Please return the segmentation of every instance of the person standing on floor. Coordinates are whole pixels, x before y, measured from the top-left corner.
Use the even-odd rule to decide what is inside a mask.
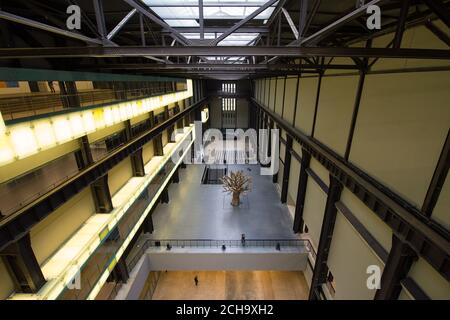
[[[194,278],[195,286],[198,286],[198,279],[197,274]]]

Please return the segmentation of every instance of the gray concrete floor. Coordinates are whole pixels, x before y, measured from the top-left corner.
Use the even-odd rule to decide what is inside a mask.
[[[253,177],[253,184],[252,191],[244,198],[240,207],[234,208],[230,205],[231,197],[222,191],[222,185],[201,185],[201,179],[205,165],[187,165],[186,169],[179,169],[180,175],[180,183],[170,185],[169,190],[170,203],[166,204],[159,204],[153,214],[154,231],[152,235],[153,239],[240,239],[243,232],[247,239],[295,239],[296,237],[292,230],[293,222],[286,206],[281,203],[275,185],[271,182],[272,176],[260,176],[260,165],[228,165],[228,171],[242,170]]]

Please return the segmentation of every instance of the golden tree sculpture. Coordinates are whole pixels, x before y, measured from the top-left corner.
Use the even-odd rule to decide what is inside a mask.
[[[231,206],[239,206],[240,202],[240,195],[248,193],[251,189],[251,185],[252,181],[251,177],[247,175],[241,170],[236,172],[231,171],[229,176],[228,174],[219,180],[223,183],[224,192],[232,194],[232,199]]]

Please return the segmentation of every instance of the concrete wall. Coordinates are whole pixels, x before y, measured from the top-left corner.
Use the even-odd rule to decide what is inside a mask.
[[[263,105],[272,110],[305,134],[312,137],[343,158],[349,145],[349,161],[389,189],[420,210],[423,203],[446,138],[449,131],[450,116],[448,83],[450,83],[450,71],[401,72],[401,68],[449,66],[450,62],[442,60],[406,59],[378,59],[372,68],[375,72],[396,69],[396,73],[366,74],[352,141],[349,137],[359,79],[359,74],[349,74],[350,70],[326,70],[319,87],[319,77],[315,75],[292,76],[287,78],[268,78],[255,80],[255,98]],[[344,188],[340,201],[347,207],[354,219],[369,233],[382,249],[377,251],[369,245],[356,228],[343,214],[338,213],[328,263],[336,286],[335,299],[372,299],[374,291],[367,291],[365,284],[365,267],[371,263],[383,264],[378,254],[391,250],[392,229],[350,191]],[[327,195],[314,178],[308,176],[303,218],[313,245],[317,248]],[[426,294],[433,298],[450,298],[449,283],[421,258],[413,266],[409,275]],[[409,48],[448,49],[442,41],[423,26],[405,30],[402,47]],[[447,178],[430,218],[448,230],[450,223],[450,183]],[[329,171],[313,158],[309,168],[322,182],[324,186],[329,186]],[[291,199],[295,199],[299,167],[298,163],[292,159],[288,193]],[[372,46],[381,48],[386,46],[394,36],[390,34],[374,39]],[[332,63],[351,64],[350,58],[335,58]],[[400,299],[409,299],[413,296],[404,289],[401,294]],[[446,28],[441,21],[433,21],[441,28]],[[280,146],[280,158],[283,159],[284,145]],[[321,94],[317,100],[318,88]],[[285,101],[281,107],[278,101]],[[365,44],[354,44],[360,47]]]
[[[169,253],[164,249],[158,252],[154,250],[148,251],[150,270],[268,270],[303,271],[306,267],[306,253],[301,253],[297,250],[289,250],[278,252],[263,252],[259,250],[234,250],[230,248],[224,253],[219,249],[201,249],[195,250],[193,249],[179,250],[173,249]]]

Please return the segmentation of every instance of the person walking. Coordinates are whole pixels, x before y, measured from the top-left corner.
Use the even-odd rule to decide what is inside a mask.
[[[242,246],[245,246],[245,234],[241,234],[241,242]]]
[[[195,287],[196,286],[198,286],[198,279],[197,274],[194,278]]]

